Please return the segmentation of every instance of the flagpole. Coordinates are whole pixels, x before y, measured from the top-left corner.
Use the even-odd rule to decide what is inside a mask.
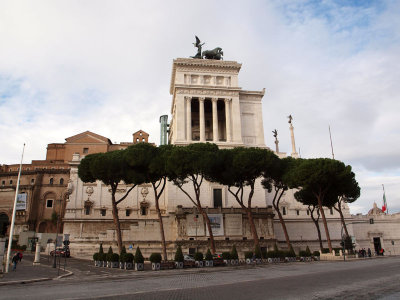
[[[22,163],[24,154],[25,142],[23,145],[23,149],[21,159],[18,176],[16,188],[14,203],[13,208],[13,212],[11,225],[8,243],[7,254],[6,266],[5,273],[8,273],[9,269],[10,259],[11,248],[15,221],[16,211],[16,207],[19,189],[20,179],[22,168]]]
[[[388,210],[386,198],[385,193],[384,184],[382,184],[383,189],[383,193],[384,203],[386,210],[386,214],[388,214]]]

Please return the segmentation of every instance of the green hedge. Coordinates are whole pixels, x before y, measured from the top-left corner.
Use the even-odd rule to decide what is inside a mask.
[[[139,247],[139,245],[136,250],[135,257],[134,255],[135,261],[135,263],[144,263],[144,258]]]
[[[98,253],[94,253],[93,256],[93,260],[95,261],[99,261],[100,259],[99,258],[100,254]]]
[[[213,255],[211,253],[210,249],[208,249],[205,256],[205,260],[209,261],[213,260]]]
[[[177,262],[183,262],[184,260],[184,256],[182,251],[181,246],[178,246],[175,254],[175,259],[173,259]]]
[[[128,263],[133,263],[134,259],[134,255],[132,253],[129,253],[125,254],[125,262]]]
[[[230,255],[231,259],[238,259],[238,255],[237,250],[235,245],[233,245]]]
[[[253,252],[251,251],[246,251],[245,254],[245,259],[252,259],[253,257]]]
[[[119,262],[119,255],[117,253],[113,253],[111,256],[111,262]]]
[[[162,259],[161,253],[152,253],[150,256],[149,260],[153,263],[160,263]]]
[[[203,259],[203,253],[201,252],[196,252],[194,256],[196,262],[197,261],[202,261]]]
[[[223,252],[222,254],[222,258],[225,260],[227,260],[231,259],[231,255],[230,252]]]

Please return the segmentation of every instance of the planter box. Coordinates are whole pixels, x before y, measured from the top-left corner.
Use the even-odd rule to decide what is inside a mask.
[[[125,262],[120,262],[119,265],[120,270],[121,269],[125,269]]]
[[[296,257],[285,257],[285,261],[288,262],[295,262],[296,261]]]
[[[111,262],[111,268],[119,268],[119,262]]]
[[[175,268],[179,269],[183,269],[184,265],[184,262],[175,262]]]
[[[133,263],[131,262],[126,262],[125,265],[125,269],[129,270],[133,269]]]
[[[203,265],[203,261],[195,261],[195,266],[201,268],[202,268],[204,264]]]
[[[152,263],[152,270],[155,271],[159,271],[161,268],[161,264],[159,263]]]
[[[184,267],[195,267],[196,265],[194,261],[184,261]]]
[[[161,270],[168,269],[174,269],[175,267],[175,262],[173,261],[165,261],[160,263],[161,269]]]
[[[136,271],[143,271],[144,269],[144,263],[135,263],[135,267]]]
[[[213,267],[213,261],[212,260],[208,261],[206,259],[205,264],[205,266],[208,267]]]

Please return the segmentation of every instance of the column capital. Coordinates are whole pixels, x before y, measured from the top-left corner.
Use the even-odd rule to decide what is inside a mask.
[[[205,100],[205,97],[199,97],[199,101],[202,102],[206,101]]]
[[[232,98],[225,98],[224,101],[227,102],[231,102],[232,100]]]
[[[213,99],[212,97],[212,102],[217,102],[218,100],[218,98],[214,97]]]
[[[184,96],[184,99],[187,101],[191,101],[192,97],[190,96]]]

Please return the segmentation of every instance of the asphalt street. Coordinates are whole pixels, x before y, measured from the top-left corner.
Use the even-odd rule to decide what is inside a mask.
[[[96,273],[103,269],[87,266],[94,271],[85,274],[84,267],[80,272],[77,268],[74,275],[64,279],[20,285],[6,286],[0,287],[0,299],[155,299],[284,299],[400,299],[400,257],[383,258],[341,262],[290,263],[249,267],[197,269],[181,271],[177,270],[153,272],[139,272],[131,271],[127,273],[122,270],[116,270],[111,274]],[[72,259],[69,267],[74,268]]]

